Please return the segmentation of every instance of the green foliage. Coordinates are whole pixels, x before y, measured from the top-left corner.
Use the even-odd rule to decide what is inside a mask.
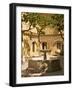
[[[43,28],[47,26],[55,27],[59,30],[64,30],[64,15],[62,14],[48,14],[44,13],[46,14],[42,13],[25,13],[24,12],[22,21],[28,22],[29,20],[30,25],[33,25],[31,26],[36,27],[37,23],[41,28]]]
[[[23,13],[22,15],[23,15],[21,20],[26,22],[29,22],[30,25],[30,27],[32,26],[37,28],[37,31],[38,31],[38,35],[40,35],[40,34],[44,34],[44,32],[42,31],[47,26],[54,28],[60,32],[62,39],[64,39],[62,35],[62,31],[64,31],[64,15],[63,14],[49,14],[49,13],[29,13],[27,12],[27,13]],[[39,26],[38,28],[37,25]],[[40,27],[40,28],[39,27]],[[30,28],[29,28],[30,29]]]
[[[64,30],[64,15],[62,14],[55,14],[57,15],[52,15],[51,22],[52,20],[52,25],[55,27],[59,30]]]

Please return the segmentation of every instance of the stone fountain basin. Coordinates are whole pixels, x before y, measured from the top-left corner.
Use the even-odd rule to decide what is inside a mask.
[[[60,56],[57,56],[47,55],[47,59],[45,60],[55,60],[60,58]],[[43,61],[43,59],[44,55],[40,55],[42,56],[35,56],[30,59],[32,60],[36,60],[34,61],[38,60],[36,61],[41,60]]]
[[[62,69],[63,71],[64,69],[64,57],[62,56],[54,56],[50,55],[48,56],[47,54],[47,60],[43,60],[43,55],[39,56],[35,56],[30,58],[28,58],[27,63],[25,61],[23,67],[22,66],[22,71],[26,71],[27,68],[29,72],[27,75],[32,77],[35,76],[41,76],[42,74],[39,68],[41,67],[39,66],[43,63],[42,62],[47,64],[48,69],[47,72],[48,73],[58,71]],[[25,73],[24,72],[24,74],[25,74]]]
[[[47,63],[48,67],[48,72],[55,71],[59,70],[64,68],[64,61],[63,56],[50,56],[48,60],[48,57],[47,60],[44,60],[40,58],[38,59],[32,58],[32,60],[29,60],[28,64],[28,68],[34,68],[35,70],[35,74],[37,70],[38,70],[40,66],[40,63],[41,65],[43,61],[43,63]]]

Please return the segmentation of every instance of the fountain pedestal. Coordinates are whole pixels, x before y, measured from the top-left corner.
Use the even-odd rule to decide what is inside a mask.
[[[45,54],[51,50],[45,49],[43,50],[41,50],[39,51],[44,53],[44,59],[42,60],[47,60],[47,55]]]

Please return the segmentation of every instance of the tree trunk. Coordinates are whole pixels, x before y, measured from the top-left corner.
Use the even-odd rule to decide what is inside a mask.
[[[63,40],[64,42],[64,37],[60,29],[60,33],[61,37]]]

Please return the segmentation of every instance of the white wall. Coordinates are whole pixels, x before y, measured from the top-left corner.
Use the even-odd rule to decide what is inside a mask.
[[[54,5],[52,4],[59,5],[73,5],[73,0],[0,0],[0,89],[3,90],[11,90],[9,89],[13,90],[11,89],[21,90],[19,89],[25,90],[23,89],[30,90],[28,89],[33,90],[35,89],[42,90],[40,89],[45,90],[43,89],[48,90],[48,89],[51,90],[55,89],[58,90],[62,90],[62,89],[66,90],[64,89],[68,90],[72,90],[73,86],[73,82],[72,84],[53,85],[40,86],[36,87],[38,86],[30,87],[24,87],[20,88],[22,87],[16,88],[10,88],[12,87],[8,86],[8,82],[9,78],[8,80],[9,74],[9,3],[15,2],[18,3],[16,2],[27,3],[33,3],[37,4],[35,3],[39,4],[37,3],[44,4],[52,5],[50,4]],[[73,66],[72,67],[73,69]]]

